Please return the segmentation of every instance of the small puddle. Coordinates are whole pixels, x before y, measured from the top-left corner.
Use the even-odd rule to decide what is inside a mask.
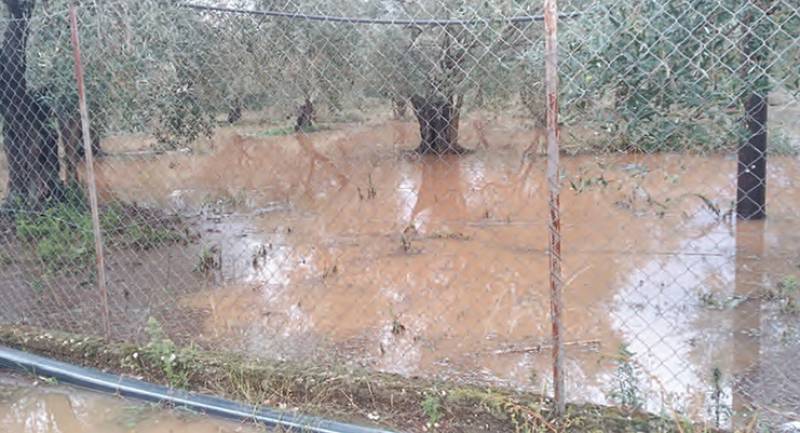
[[[35,384],[25,379],[0,373],[0,431],[7,433],[172,433],[181,432],[204,433],[254,433],[267,431],[262,427],[225,422],[185,411],[167,410],[155,405],[148,405],[63,386],[54,386],[41,383]]]

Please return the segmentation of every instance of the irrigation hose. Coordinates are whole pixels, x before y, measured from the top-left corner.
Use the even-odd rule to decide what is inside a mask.
[[[145,401],[163,404],[242,422],[252,422],[265,425],[272,428],[281,427],[282,431],[320,433],[392,433],[386,431],[328,420],[318,417],[306,416],[284,411],[246,405],[223,399],[179,390],[117,375],[101,372],[94,369],[84,368],[21,351],[0,346],[0,368],[4,367],[42,377],[52,378],[60,382],[104,393]]]

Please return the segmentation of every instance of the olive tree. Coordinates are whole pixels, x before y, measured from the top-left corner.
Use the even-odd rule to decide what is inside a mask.
[[[372,48],[375,67],[370,73],[376,75],[374,82],[389,82],[382,87],[394,100],[410,100],[420,130],[421,142],[416,151],[423,154],[462,153],[466,151],[458,142],[460,119],[467,97],[478,107],[494,101],[508,101],[518,94],[523,73],[523,55],[541,40],[541,26],[530,22],[509,22],[499,18],[532,13],[536,10],[522,2],[510,5],[504,2],[485,2],[478,4],[460,1],[427,1],[414,3],[396,2],[393,8],[387,8],[387,16],[395,18],[439,18],[462,19],[460,23],[445,25],[411,25],[399,28],[381,29],[372,39],[377,41]]]
[[[3,147],[8,167],[8,184],[4,207],[13,208],[21,206],[38,208],[43,206],[60,195],[62,185],[59,177],[60,165],[58,155],[57,132],[52,123],[53,109],[29,81],[27,51],[29,44],[33,12],[36,5],[34,0],[2,0],[7,16],[0,52],[0,115],[2,119]]]
[[[582,17],[563,26],[561,66],[565,113],[568,121],[591,119],[601,124],[614,139],[613,149],[638,151],[679,150],[708,151],[735,147],[742,138],[742,97],[758,86],[765,92],[771,84],[796,82],[797,70],[786,66],[797,57],[798,14],[782,2],[678,0],[660,1],[617,0],[612,2],[578,1],[575,6],[583,12]],[[745,16],[754,13],[755,18],[746,23]],[[794,55],[786,55],[793,45]],[[749,49],[745,40],[751,34]]]

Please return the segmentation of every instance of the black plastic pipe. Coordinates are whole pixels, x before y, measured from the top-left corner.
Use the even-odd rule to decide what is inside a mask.
[[[84,368],[21,351],[0,346],[0,366],[44,377],[55,379],[60,382],[105,393],[151,402],[162,403],[232,420],[257,423],[272,427],[279,427],[290,432],[331,433],[391,433],[391,432],[332,421],[317,417],[305,416],[283,411],[268,409],[237,403],[229,400],[192,393],[142,381],[102,372],[94,369]]]

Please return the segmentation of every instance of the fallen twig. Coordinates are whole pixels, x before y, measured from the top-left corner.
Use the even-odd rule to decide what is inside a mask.
[[[552,348],[552,343],[541,343],[533,346],[517,347],[495,350],[488,353],[495,355],[529,353],[538,353]],[[600,340],[581,340],[579,341],[565,342],[563,346],[568,347],[572,346],[581,348],[593,352],[599,351],[601,344]]]

